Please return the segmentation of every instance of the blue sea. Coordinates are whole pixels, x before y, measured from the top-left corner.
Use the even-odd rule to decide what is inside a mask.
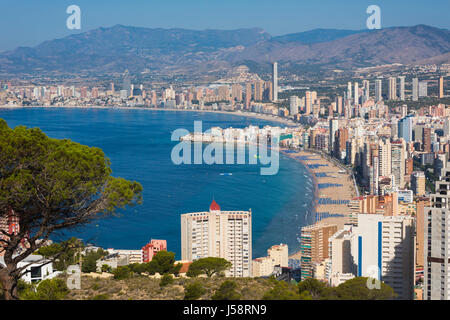
[[[106,248],[127,249],[139,249],[151,239],[167,239],[168,250],[175,252],[177,259],[181,258],[180,217],[183,213],[208,210],[213,197],[223,210],[252,210],[253,246],[253,258],[266,255],[266,250],[274,244],[288,243],[290,253],[298,251],[300,227],[310,223],[313,209],[314,187],[310,176],[303,164],[280,154],[280,166],[278,174],[270,176],[260,175],[260,165],[174,165],[171,160],[171,150],[178,142],[171,141],[171,132],[182,127],[193,132],[195,120],[202,120],[204,130],[214,126],[243,128],[249,125],[281,125],[268,121],[227,114],[175,111],[61,108],[18,108],[14,109],[0,109],[0,116],[12,127],[23,125],[30,127],[39,127],[51,138],[68,138],[79,143],[101,148],[110,159],[113,175],[140,182],[143,186],[143,205],[122,210],[120,217],[113,217],[99,220],[87,226],[65,233],[64,237],[75,236],[93,244]],[[232,173],[232,175],[221,175],[221,173]]]

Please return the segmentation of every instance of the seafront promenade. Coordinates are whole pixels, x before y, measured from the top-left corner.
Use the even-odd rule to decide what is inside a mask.
[[[313,223],[333,223],[341,226],[348,221],[348,202],[357,195],[352,178],[347,172],[332,162],[326,159],[319,154],[308,151],[296,151],[281,149],[282,153],[302,163],[307,169],[313,177],[315,188],[315,199]],[[298,251],[290,256],[290,258],[299,259],[301,254]]]

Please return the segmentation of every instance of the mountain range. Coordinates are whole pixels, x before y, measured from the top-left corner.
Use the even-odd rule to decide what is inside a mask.
[[[0,74],[34,74],[50,72],[62,74],[75,74],[88,72],[101,74],[117,72],[123,72],[126,68],[132,72],[140,72],[144,70],[163,72],[205,72],[247,63],[266,64],[276,61],[283,63],[346,69],[396,63],[411,64],[426,61],[441,63],[450,63],[450,30],[423,25],[408,27],[394,27],[375,30],[351,30],[319,29],[280,36],[272,36],[267,32],[259,28],[228,30],[201,30],[146,28],[118,25],[108,28],[100,28],[54,40],[46,41],[35,47],[20,47],[14,50],[0,53]]]

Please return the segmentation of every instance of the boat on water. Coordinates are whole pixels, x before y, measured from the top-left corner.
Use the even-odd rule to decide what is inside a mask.
[[[232,173],[220,173],[221,176],[232,176]]]

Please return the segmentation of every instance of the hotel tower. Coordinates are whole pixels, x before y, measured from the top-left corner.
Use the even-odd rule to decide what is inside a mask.
[[[232,266],[226,273],[227,276],[236,277],[252,277],[252,227],[251,210],[247,211],[222,211],[219,205],[213,199],[209,211],[201,212],[187,213],[181,215],[181,232],[182,260],[194,261],[201,258],[212,257],[218,257],[223,258],[231,262]]]
[[[273,65],[273,101],[278,101],[278,66],[277,62],[274,62]]]
[[[445,168],[442,174],[442,180],[436,182],[435,194],[431,194],[431,206],[424,208],[425,212],[423,219],[425,228],[424,251],[424,300],[450,300],[450,220],[449,216],[450,212],[450,168]]]

